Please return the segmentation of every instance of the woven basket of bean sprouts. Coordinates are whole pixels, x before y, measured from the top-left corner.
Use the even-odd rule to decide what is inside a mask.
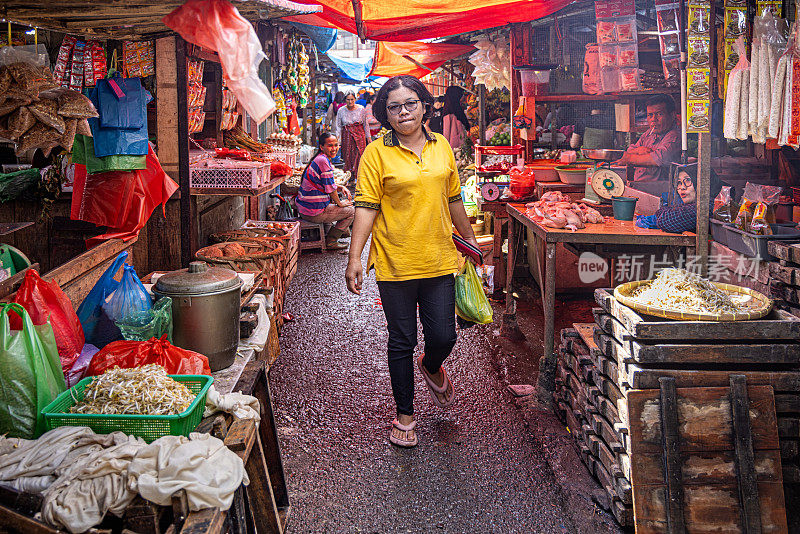
[[[641,313],[669,319],[699,321],[735,321],[759,319],[767,315],[772,309],[772,301],[760,292],[744,287],[729,284],[712,282],[684,269],[668,268],[659,272],[655,279],[631,282],[618,286],[614,291],[615,298],[621,303]]]
[[[207,392],[213,381],[212,377],[204,375],[168,375],[162,366],[151,364],[127,370],[115,367],[96,377],[85,378],[73,387],[60,395],[43,410],[46,429],[50,430],[62,426],[86,426],[101,434],[117,431],[141,437],[149,442],[165,435],[187,435],[197,427],[204,411]]]

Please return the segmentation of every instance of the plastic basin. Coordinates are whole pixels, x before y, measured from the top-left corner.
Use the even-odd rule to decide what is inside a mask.
[[[638,198],[619,196],[617,197],[612,197],[612,205],[614,218],[621,221],[632,221],[634,216],[635,208]]]
[[[569,166],[557,166],[555,168],[561,181],[566,184],[577,185],[582,185],[586,183],[588,166],[580,165],[579,166],[571,165]]]
[[[530,164],[526,165],[526,169],[530,169],[534,172],[536,182],[554,182],[559,181],[559,177],[558,173],[555,169],[555,165],[541,164]]]

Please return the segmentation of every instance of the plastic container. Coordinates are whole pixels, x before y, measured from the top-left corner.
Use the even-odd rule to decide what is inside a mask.
[[[638,198],[632,197],[619,196],[617,197],[612,197],[612,201],[613,215],[616,220],[623,221],[632,221],[634,217],[635,209]]]
[[[558,174],[559,178],[563,183],[573,185],[582,185],[586,183],[587,169],[590,167],[578,165],[572,165],[568,166],[560,166],[554,167]]]
[[[781,241],[787,243],[800,243],[800,228],[793,224],[772,224],[773,235],[758,235],[741,230],[734,225],[729,223],[723,224],[726,234],[726,241],[725,246],[733,250],[749,257],[760,259],[762,261],[777,261],[777,258],[769,254],[767,244],[770,241]],[[714,225],[712,226],[712,238],[713,234]]]
[[[42,411],[47,431],[64,426],[85,426],[100,434],[107,434],[118,431],[143,438],[148,443],[166,435],[188,436],[197,426],[202,418],[205,407],[207,392],[213,382],[213,377],[204,375],[168,375],[185,386],[197,396],[187,410],[177,415],[111,415],[77,414],[69,413],[69,409],[82,400],[85,389],[94,377],[84,378],[70,389],[62,393]]]
[[[521,92],[523,97],[532,97],[549,94],[550,70],[546,70],[530,68],[520,69],[521,87]]]
[[[510,181],[509,189],[512,195],[517,199],[527,198],[535,193],[535,188],[536,182],[535,177],[535,173],[530,171],[526,168],[524,171],[517,171],[513,170],[509,173]]]
[[[544,163],[534,163],[525,165],[525,169],[529,169],[535,174],[535,181],[540,182],[555,182],[559,181],[559,176],[556,170],[556,165]]]

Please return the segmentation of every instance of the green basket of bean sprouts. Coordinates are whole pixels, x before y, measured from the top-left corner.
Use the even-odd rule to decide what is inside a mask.
[[[207,393],[214,379],[209,375],[167,375],[162,367],[155,365],[147,365],[133,369],[113,368],[98,376],[83,379],[70,389],[62,393],[42,411],[47,431],[64,426],[85,426],[100,434],[106,434],[119,431],[142,438],[149,443],[165,435],[179,435],[188,436],[199,424],[203,415]]]

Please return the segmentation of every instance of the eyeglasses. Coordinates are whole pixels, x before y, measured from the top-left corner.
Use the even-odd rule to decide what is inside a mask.
[[[406,111],[411,112],[415,111],[421,101],[419,100],[411,100],[401,104],[395,104],[387,106],[387,110],[390,114],[395,115],[399,115],[401,111],[401,108],[405,108]]]
[[[694,187],[694,185],[690,179],[679,179],[676,184],[676,188],[679,189],[689,189],[690,187]]]

